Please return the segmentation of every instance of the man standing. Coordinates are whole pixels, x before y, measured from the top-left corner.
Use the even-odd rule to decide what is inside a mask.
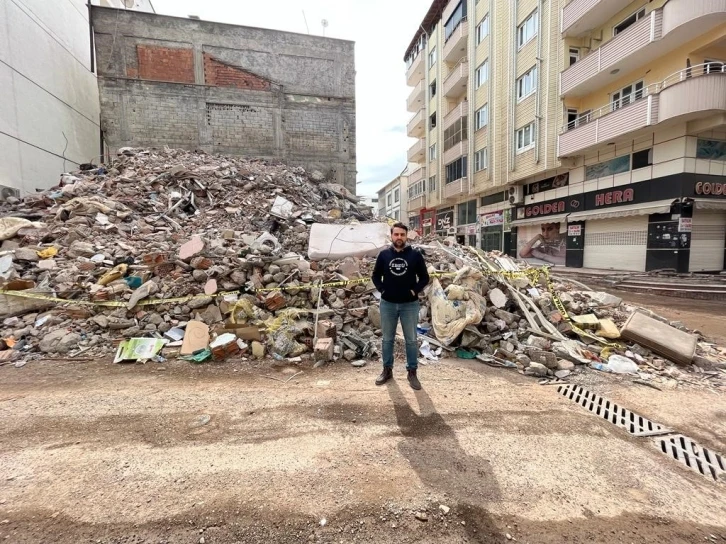
[[[418,322],[419,310],[418,295],[430,281],[423,255],[407,245],[408,226],[397,222],[391,229],[392,246],[379,253],[372,275],[372,280],[381,295],[380,310],[383,339],[382,346],[383,371],[376,381],[376,385],[382,385],[392,378],[392,372],[394,361],[394,340],[399,318],[405,339],[408,380],[413,389],[420,390],[421,386],[417,376],[418,351],[416,326]]]

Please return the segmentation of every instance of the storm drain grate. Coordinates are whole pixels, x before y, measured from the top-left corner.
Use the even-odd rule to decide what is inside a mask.
[[[721,456],[699,445],[686,436],[680,435],[674,435],[666,437],[662,437],[655,440],[656,446],[665,454],[671,456],[692,470],[716,481],[726,482],[726,460]]]
[[[613,402],[574,384],[560,385],[557,392],[606,420],[624,429],[632,435],[642,437],[662,435],[672,433],[673,431],[634,413],[620,406]]]

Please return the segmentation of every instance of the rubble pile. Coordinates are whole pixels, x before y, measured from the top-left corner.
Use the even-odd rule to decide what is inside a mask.
[[[388,225],[375,222],[366,207],[340,185],[327,183],[323,174],[270,162],[228,158],[178,150],[124,149],[106,166],[83,165],[82,171],[62,175],[60,186],[0,205],[0,363],[36,357],[100,357],[115,353],[115,361],[161,360],[177,355],[195,362],[231,357],[312,360],[319,364],[342,358],[359,367],[380,350],[379,296],[370,278],[377,251],[384,245]],[[514,262],[508,257],[431,238],[413,242],[425,254],[433,279],[424,294],[419,323],[422,361],[434,361],[443,355],[470,358],[548,380],[565,379],[584,368],[631,375],[656,387],[676,381],[719,383],[725,375],[726,351],[649,312],[626,305],[619,298]],[[321,239],[314,231],[331,227]]]

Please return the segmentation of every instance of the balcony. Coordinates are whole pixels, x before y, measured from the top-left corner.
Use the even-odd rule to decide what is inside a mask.
[[[468,61],[465,59],[461,59],[459,63],[451,69],[449,73],[444,80],[443,85],[443,95],[450,98],[457,98],[466,94],[467,85],[469,76],[468,69]]]
[[[444,152],[443,158],[444,164],[448,164],[460,157],[468,154],[468,140],[463,140],[450,148]]]
[[[579,119],[571,125],[564,127],[559,137],[558,157],[581,155],[595,148],[626,137],[630,139],[636,136],[637,132],[647,128],[651,130],[653,125],[677,121],[679,123],[726,113],[726,69],[722,66],[699,65],[677,72],[661,82],[649,86],[639,93],[622,98],[628,103],[609,104]]]
[[[599,90],[627,74],[645,66],[687,42],[707,32],[726,21],[726,0],[702,0],[695,2],[688,0],[671,0],[661,8],[654,10],[648,15],[625,30],[578,62],[561,73],[560,78],[560,91],[562,96],[583,96]]]
[[[424,161],[425,155],[425,140],[421,138],[409,148],[408,153],[408,162],[419,163]]]
[[[407,85],[411,87],[415,86],[424,79],[424,62],[423,58],[425,55],[424,50],[420,51],[408,68],[406,73]]]
[[[449,183],[445,184],[444,189],[444,198],[448,200],[449,199],[455,199],[462,195],[466,195],[470,194],[470,186],[468,177],[464,177]]]
[[[443,59],[447,62],[455,62],[459,59],[466,56],[468,42],[469,28],[468,23],[466,18],[463,18],[444,45],[443,50]]]
[[[562,9],[562,16],[561,31],[564,36],[573,37],[577,37],[600,26],[605,23],[630,4],[633,0],[572,0]]]
[[[410,174],[408,181],[408,185],[411,186],[420,181],[426,178],[426,167],[419,167]]]
[[[425,129],[425,125],[424,110],[422,107],[413,117],[409,122],[407,126],[407,133],[409,137],[420,138],[424,137]]]
[[[468,101],[464,100],[456,106],[449,111],[445,116],[443,120],[443,130],[447,129],[458,120],[464,117],[468,116]]]
[[[417,111],[424,106],[425,92],[425,81],[422,79],[413,89],[409,96],[407,100],[407,111],[413,113]]]
[[[426,207],[426,194],[425,192],[415,197],[408,200],[408,212],[414,212]]]

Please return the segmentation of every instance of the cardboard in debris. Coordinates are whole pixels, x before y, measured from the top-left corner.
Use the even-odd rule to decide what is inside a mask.
[[[599,328],[596,332],[597,335],[608,339],[620,339],[620,333],[618,329],[616,324],[610,319],[599,319]]]
[[[676,363],[684,365],[690,364],[694,357],[698,340],[696,336],[679,330],[667,324],[652,318],[640,312],[635,312],[630,317],[620,332],[622,338],[639,344],[648,348],[655,353]]]
[[[180,355],[189,355],[198,350],[206,348],[209,343],[209,327],[203,322],[193,320],[188,322],[186,328]]]
[[[349,256],[354,257],[375,256],[388,245],[389,226],[385,223],[339,224],[332,224],[314,223],[310,230],[308,256],[311,260],[334,259],[342,259]]]
[[[159,353],[165,344],[165,340],[153,338],[131,338],[120,343],[113,362],[116,363],[137,361],[150,359]]]

